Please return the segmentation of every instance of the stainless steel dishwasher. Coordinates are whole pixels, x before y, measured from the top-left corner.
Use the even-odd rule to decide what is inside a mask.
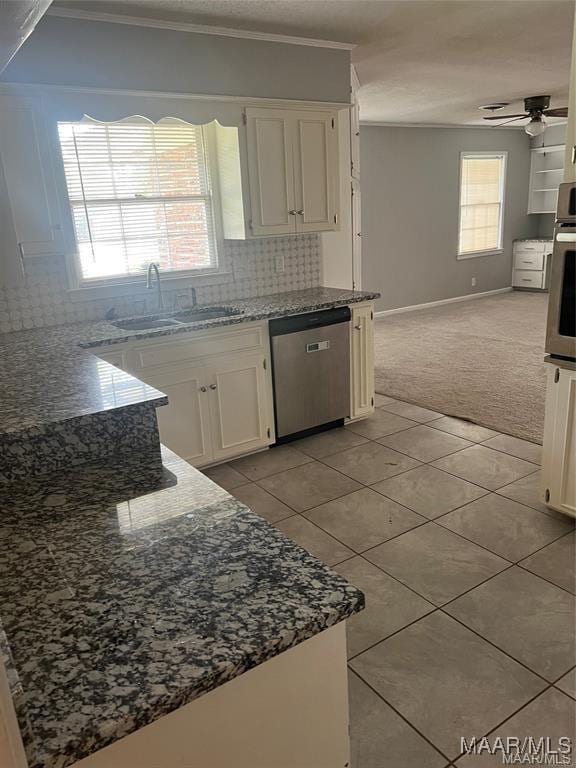
[[[282,442],[327,428],[341,425],[350,412],[350,322],[351,312],[347,306],[271,320],[269,325],[271,340],[275,413],[277,442]]]

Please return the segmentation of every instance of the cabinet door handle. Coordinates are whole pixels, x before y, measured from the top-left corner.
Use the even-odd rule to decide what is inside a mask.
[[[360,324],[354,326],[355,330],[361,331],[362,329],[362,325]]]
[[[289,215],[295,216],[297,212],[296,211],[295,209],[288,211]]]
[[[207,387],[205,386],[201,386],[199,389],[200,392],[205,392],[207,391]]]
[[[304,211],[305,210],[301,209],[297,211],[297,214],[300,215],[304,215]]]
[[[211,384],[210,387],[211,390],[215,390],[217,389],[217,385],[215,384]]]

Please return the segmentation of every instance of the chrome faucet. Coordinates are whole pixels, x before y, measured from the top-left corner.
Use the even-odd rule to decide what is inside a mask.
[[[148,264],[146,288],[151,290],[153,286],[153,278],[152,280],[153,272],[156,276],[157,290],[158,312],[162,312],[164,308],[160,274],[159,268],[158,264],[152,262]]]

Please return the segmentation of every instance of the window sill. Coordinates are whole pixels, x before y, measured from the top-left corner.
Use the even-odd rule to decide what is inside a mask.
[[[457,254],[457,260],[464,260],[494,255],[499,255],[504,253],[504,248],[495,249],[475,252],[463,254]]]
[[[71,301],[76,302],[109,298],[113,298],[119,296],[148,295],[149,291],[146,287],[146,279],[136,281],[91,285],[86,285],[70,288],[68,292]],[[208,274],[175,276],[161,275],[161,283],[163,290],[176,290],[193,286],[224,284],[233,281],[233,272],[218,272]],[[156,282],[152,288],[156,291]]]

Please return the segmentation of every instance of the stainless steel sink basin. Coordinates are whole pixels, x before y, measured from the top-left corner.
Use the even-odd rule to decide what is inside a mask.
[[[134,318],[112,322],[112,324],[119,329],[136,331],[139,330],[150,330],[179,325],[182,324],[175,320],[166,318]]]
[[[207,307],[199,307],[187,309],[174,314],[172,317],[145,317],[122,319],[113,322],[112,324],[119,329],[136,331],[141,330],[151,330],[177,326],[184,324],[234,315],[241,313],[234,309],[218,306],[209,306]]]
[[[216,307],[197,308],[193,308],[181,311],[174,315],[175,318],[181,322],[187,323],[219,318],[233,315],[240,314],[237,310],[229,308],[214,306]]]

